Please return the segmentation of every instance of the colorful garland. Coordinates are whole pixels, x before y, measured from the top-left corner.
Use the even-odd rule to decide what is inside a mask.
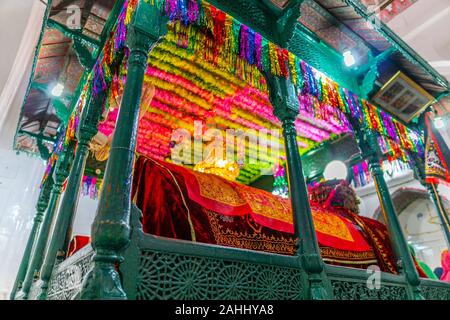
[[[125,44],[126,38],[126,22],[130,17],[132,13],[131,7],[136,4],[137,0],[126,0],[119,15],[117,23],[111,32],[110,36],[98,58],[90,74],[89,74],[85,85],[80,96],[75,109],[70,117],[66,133],[65,141],[65,145],[76,139],[75,134],[79,127],[80,117],[91,95],[95,97],[101,92],[109,90],[108,83],[112,83],[112,74],[111,67],[114,63],[116,57],[119,52],[123,52],[126,48]]]
[[[338,84],[328,78],[285,49],[280,48],[261,37],[251,29],[204,1],[190,0],[151,0],[150,2],[164,12],[175,25],[177,41],[178,45],[193,51],[197,54],[204,54],[205,60],[226,68],[240,78],[246,80],[250,79],[253,86],[262,90],[265,84],[260,72],[251,68],[252,66],[262,71],[271,73],[279,76],[290,77],[299,90],[300,95],[310,95],[318,100],[319,104],[314,103],[314,108],[318,107],[320,112],[328,106],[334,107],[333,117],[338,121],[343,121],[336,109],[340,110],[346,115],[358,120],[360,124],[376,132],[402,147],[396,150],[405,149],[423,156],[424,144],[418,133],[406,127],[383,111],[345,89],[339,88]],[[408,158],[406,153],[394,155],[403,159]],[[205,28],[213,36],[205,39]],[[245,73],[241,72],[244,67]]]
[[[82,184],[81,195],[87,197],[88,197],[94,200],[97,200],[102,186],[103,181],[102,180],[97,178],[97,177],[84,176],[83,179]]]
[[[348,118],[356,119],[360,124],[378,133],[382,150],[391,159],[409,160],[408,152],[423,154],[423,142],[418,133],[409,129],[385,113],[337,84],[288,51],[276,46],[230,16],[205,2],[194,0],[147,0],[166,14],[172,22],[165,40],[154,49],[149,57],[149,67],[146,74],[146,83],[156,86],[155,96],[145,116],[140,121],[137,152],[163,159],[170,153],[170,136],[174,128],[183,128],[193,132],[193,120],[207,120],[213,118],[216,125],[222,128],[268,130],[281,127],[274,114],[268,96],[263,72],[291,78],[299,94],[300,116],[296,123],[299,136],[298,142],[302,152],[314,148],[323,141],[352,130]],[[125,44],[127,28],[137,4],[138,0],[130,0],[125,3],[117,23],[92,72],[69,122],[65,141],[66,145],[74,139],[81,114],[90,94],[96,95],[102,91],[109,90],[109,100],[119,101],[126,78],[126,58],[128,54]],[[113,132],[117,116],[117,108],[112,108],[99,130],[109,136]],[[125,52],[125,59],[119,72],[115,73],[110,69],[120,52]],[[258,170],[251,166],[240,171],[243,177],[249,177]],[[258,147],[253,145],[247,145],[249,151]],[[269,164],[275,160],[267,159]]]
[[[60,155],[64,148],[64,145],[65,131],[63,127],[59,132],[50,157],[48,161],[47,162],[46,168],[44,172],[44,175],[41,181],[40,186],[42,188],[44,184],[48,179],[52,173],[58,161]]]
[[[274,180],[272,193],[283,198],[289,198],[289,192],[288,183],[286,179],[286,174],[284,166],[282,163],[276,163],[273,169],[273,172]]]
[[[353,176],[353,184],[355,188],[363,187],[373,182],[373,179],[371,175],[369,170],[367,161],[362,161],[351,168]],[[385,160],[382,164],[384,174],[386,179],[391,178],[395,175],[403,174],[411,170],[411,165],[400,160]]]

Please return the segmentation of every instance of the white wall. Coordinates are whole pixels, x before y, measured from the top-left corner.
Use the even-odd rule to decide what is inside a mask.
[[[14,1],[10,0],[1,0],[0,5],[0,40],[4,47],[1,51],[0,60],[0,211],[0,254],[3,262],[0,266],[0,299],[7,299],[12,286],[32,224],[35,211],[35,205],[39,190],[39,184],[45,168],[43,161],[23,155],[18,155],[12,150],[13,140],[19,116],[20,109],[27,86],[27,80],[30,74],[35,43],[39,34],[40,25],[34,25],[38,19],[42,19],[39,15],[43,13],[44,5],[39,5],[37,0]],[[31,14],[35,15],[34,23],[29,23],[29,19]],[[17,53],[20,47],[21,55]]]
[[[399,215],[399,219],[405,234],[405,236],[414,248],[417,258],[425,263],[433,270],[436,268],[441,266],[441,254],[443,250],[447,248],[447,244],[443,235],[440,221],[432,202],[428,200],[417,200],[411,199],[412,203]]]
[[[444,76],[450,80],[450,1],[446,0],[423,0],[417,2],[407,10],[390,21],[388,25],[398,34],[414,49],[421,55]]]
[[[0,41],[3,45],[0,55],[0,256],[3,262],[0,266],[0,299],[8,299],[23,253],[33,221],[40,183],[46,166],[42,160],[24,155],[18,155],[12,149],[14,137],[20,114],[21,107],[28,84],[34,55],[41,28],[45,6],[40,0],[0,0]],[[94,217],[97,201],[82,197],[80,201],[76,221],[74,227],[74,234],[90,235],[90,227]]]
[[[396,17],[388,23],[389,27],[394,31],[426,60],[443,76],[450,80],[450,0],[421,0]],[[447,121],[447,127],[440,131],[449,146],[450,144],[450,121]]]
[[[33,4],[38,0],[0,0],[0,42],[2,45],[0,64],[0,92],[1,92],[7,80],[11,70],[24,33],[32,10]]]
[[[356,189],[357,194],[360,198],[362,202],[360,206],[361,215],[373,218],[375,212],[380,205],[373,182],[364,187]],[[426,191],[426,190],[414,177],[412,170],[391,179],[386,180],[391,195],[392,194],[399,189],[404,188],[412,188],[421,190]],[[441,185],[438,189],[441,196],[447,198],[450,202],[450,187],[448,187]],[[412,198],[411,202],[415,200]]]
[[[90,198],[86,196],[80,196],[76,214],[74,222],[72,234],[77,235],[90,236],[91,232],[91,226],[94,220],[97,207],[98,201]]]
[[[428,264],[433,270],[440,265],[440,254],[447,246],[441,227],[440,222],[433,204],[430,200],[417,199],[411,198],[411,203],[399,215],[399,219],[406,238],[414,247],[418,258]],[[380,203],[374,186],[372,182],[370,185],[357,189],[357,193],[362,201],[360,207],[362,215],[373,218],[375,211],[379,208]],[[411,188],[425,191],[425,189],[418,181],[414,179],[413,173],[410,171],[397,176],[392,179],[387,179],[388,188],[391,194],[401,188]],[[450,187],[439,186],[440,195],[450,200]],[[423,218],[418,217],[418,213],[422,213]]]

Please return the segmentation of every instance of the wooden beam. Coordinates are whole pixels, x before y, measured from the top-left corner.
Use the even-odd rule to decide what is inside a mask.
[[[57,29],[63,33],[63,34],[72,39],[75,41],[78,41],[84,44],[97,48],[101,45],[100,41],[90,38],[83,34],[79,31],[73,30],[62,24],[50,18],[47,23],[48,28],[53,28]]]

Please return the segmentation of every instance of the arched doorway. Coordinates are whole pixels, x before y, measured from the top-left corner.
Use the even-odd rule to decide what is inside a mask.
[[[424,190],[409,188],[401,188],[394,192],[391,196],[405,236],[409,244],[411,244],[415,250],[417,258],[422,261],[434,269],[441,266],[441,254],[444,249],[447,249],[447,244],[442,229],[440,220],[436,212],[434,205],[430,199],[428,193]],[[383,221],[380,207],[375,211],[374,218]],[[447,199],[442,198],[446,211],[450,207],[450,203]]]

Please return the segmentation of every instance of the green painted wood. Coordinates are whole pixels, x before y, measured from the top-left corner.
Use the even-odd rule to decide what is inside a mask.
[[[64,182],[68,175],[68,168],[69,168],[74,146],[70,145],[66,150],[64,150],[60,156],[54,173],[55,177],[55,182],[52,188],[51,193],[50,201],[36,241],[36,245],[33,252],[21,291],[19,293],[20,299],[27,299],[29,292],[34,280],[39,277],[39,272],[41,268],[49,237],[50,231],[58,205]]]
[[[19,136],[21,134],[27,135],[34,138],[39,139],[43,141],[48,142],[53,144],[55,143],[57,139],[54,137],[49,137],[45,136],[42,134],[37,134],[28,132],[21,130],[18,131]]]
[[[63,260],[66,256],[71,235],[72,228],[78,203],[86,159],[89,151],[89,143],[91,139],[95,134],[95,130],[91,130],[90,134],[83,134],[78,141],[78,145],[76,153],[70,173],[66,189],[59,210],[55,224],[54,232],[51,237],[49,246],[40,275],[41,284],[41,288],[38,300],[45,300],[50,279],[56,260]]]
[[[450,284],[447,282],[440,281],[427,279],[422,279],[421,282],[421,290],[425,298],[425,299],[434,301],[439,300],[450,301]]]
[[[72,39],[80,44],[84,46],[89,46],[95,48],[99,48],[100,44],[101,45],[100,41],[89,37],[80,32],[81,31],[71,29],[69,28],[65,25],[59,22],[52,19],[48,19],[47,26],[50,28],[54,28],[60,31],[66,36]]]
[[[274,109],[274,113],[282,123],[287,158],[288,180],[292,204],[294,219],[294,229],[296,237],[299,239],[297,245],[297,253],[301,258],[303,269],[308,273],[309,283],[309,287],[307,299],[331,299],[331,294],[325,289],[324,280],[324,264],[321,257],[313,221],[305,179],[302,166],[302,162],[299,151],[297,141],[297,133],[295,127],[294,122],[299,112],[299,102],[293,84],[287,79],[270,75],[266,75],[269,91],[269,97]]]
[[[104,44],[108,39],[110,35],[110,33],[114,26],[117,22],[118,17],[124,5],[125,1],[126,0],[116,0],[106,23],[105,24],[100,37],[100,43]]]
[[[86,160],[89,152],[89,144],[98,131],[98,126],[107,98],[107,91],[98,93],[95,97],[92,93],[89,97],[89,101],[81,115],[80,126],[76,134],[78,143],[74,160],[71,168],[65,193],[61,203],[54,230],[41,272],[41,285],[38,300],[45,300],[47,297],[48,288],[53,269],[57,260],[60,262],[66,257],[70,241],[81,188],[83,175],[85,171]],[[108,35],[112,29],[123,6],[123,0],[115,2],[115,5],[102,34]],[[80,80],[79,88],[84,86],[86,79]],[[102,37],[101,44],[108,38]]]
[[[385,180],[383,171],[380,164],[380,152],[376,133],[365,129],[364,134],[365,140],[358,143],[366,145],[361,149],[369,150],[368,159],[369,157],[369,170],[373,177],[377,193],[382,210],[383,217],[387,224],[387,228],[390,236],[392,246],[398,261],[397,263],[400,270],[405,276],[411,290],[412,298],[419,300],[424,300],[419,288],[420,282],[419,275],[416,268],[405,237],[396,212]]]
[[[290,39],[300,14],[300,5],[305,0],[291,0],[288,6],[284,9],[280,9],[270,4],[269,1],[251,0],[236,0],[232,1],[224,0],[210,0],[208,2],[217,8],[229,14],[242,23],[248,26],[269,40],[282,47],[286,47],[287,43]]]
[[[147,68],[147,61],[148,55],[153,46],[159,42],[161,37],[167,32],[167,21],[156,8],[149,3],[140,0],[129,27],[129,32],[127,36],[127,44],[130,50],[127,79],[106,170],[103,187],[95,220],[92,229],[92,242],[95,253],[94,258],[94,266],[86,276],[80,299],[126,299],[127,297],[122,287],[120,278],[115,266],[123,260],[122,251],[129,244],[130,234],[131,186],[139,116],[139,111],[144,74]]]
[[[142,213],[135,204],[132,204],[131,211],[130,225],[131,229],[130,244],[124,253],[124,262],[121,264],[120,269],[123,281],[123,288],[129,300],[136,300],[138,288],[139,278],[140,260],[141,248],[140,244],[143,237],[145,237],[142,227]]]
[[[399,52],[409,61],[413,64],[421,67],[422,70],[428,74],[440,85],[448,89],[450,88],[449,82],[441,75],[423,58],[394,32],[376,17],[372,14],[367,14],[367,9],[363,6],[359,0],[342,0],[354,9],[356,13],[373,26],[375,31],[383,37]]]
[[[307,286],[306,275],[297,256],[287,256],[249,250],[170,239],[143,234],[139,220],[141,215],[138,209],[133,205],[132,214],[132,241],[125,253],[125,261],[119,266],[128,299],[139,299],[143,300],[158,299],[166,300],[171,299],[255,299],[259,300],[272,299],[304,299]],[[327,287],[334,292],[333,299],[348,300],[409,300],[407,284],[404,275],[397,275],[381,272],[379,287],[371,288],[367,285],[370,274],[364,270],[325,265],[325,271],[329,280]],[[84,277],[91,264],[92,250],[89,245],[58,265],[52,278],[49,294],[49,300],[63,300],[76,299],[80,290],[80,275]],[[433,281],[422,279],[421,289],[427,299],[434,300],[439,299],[446,300],[450,299],[450,284],[438,281]]]
[[[34,220],[33,226],[28,239],[19,268],[18,272],[10,297],[11,300],[14,300],[17,293],[22,287],[23,282],[26,276],[29,263],[34,247],[36,243],[36,239],[41,225],[43,221],[45,212],[49,204],[50,199],[50,195],[53,185],[53,180],[50,176],[45,182],[41,189],[36,208],[37,211]]]
[[[352,71],[352,69],[346,67],[344,63],[342,55],[323,41],[313,33],[301,24],[297,24],[292,37],[287,48],[291,52],[310,65],[337,82],[341,86],[346,88],[357,94],[360,92],[359,86],[356,75]]]

